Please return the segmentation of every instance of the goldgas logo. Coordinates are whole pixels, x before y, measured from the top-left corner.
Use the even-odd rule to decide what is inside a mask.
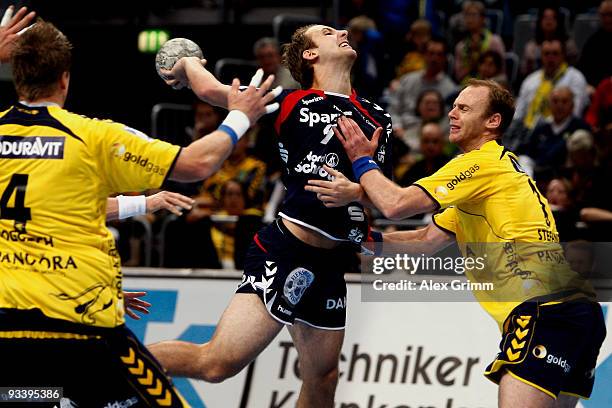
[[[435,195],[440,198],[443,198],[447,196],[448,194],[448,190],[443,186],[437,186],[434,191]]]
[[[113,156],[126,162],[129,162],[137,165],[143,167],[146,172],[153,173],[157,173],[163,176],[166,174],[166,169],[154,163],[147,158],[140,155],[136,155],[127,150],[125,146],[119,143],[112,144],[111,151]]]
[[[52,137],[42,136],[32,137],[10,136],[0,136],[0,158],[5,159],[63,159],[64,155],[64,149],[65,137]]]
[[[474,164],[473,166],[466,170],[461,172],[457,175],[449,182],[446,185],[449,190],[454,190],[455,186],[456,186],[463,181],[471,178],[480,168],[478,164]]]
[[[115,157],[122,157],[124,154],[126,150],[125,146],[124,145],[119,143],[116,143],[112,145],[111,151]]]

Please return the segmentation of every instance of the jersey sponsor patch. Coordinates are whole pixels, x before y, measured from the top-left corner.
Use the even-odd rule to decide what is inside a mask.
[[[333,176],[327,173],[323,168],[324,164],[332,168],[336,168],[340,161],[338,154],[334,153],[330,153],[319,155],[316,154],[311,150],[304,159],[294,167],[294,171],[298,173],[311,174],[316,175],[317,173],[320,177],[324,177],[331,181],[333,180]]]
[[[64,155],[64,151],[65,137],[61,136],[60,137],[42,136],[33,137],[11,136],[0,136],[0,158],[5,159],[63,159]]]
[[[454,190],[455,186],[456,186],[463,181],[472,178],[473,174],[477,172],[480,168],[479,164],[474,164],[474,165],[454,176],[454,178],[449,182],[448,182],[446,186],[447,186],[449,190]]]
[[[163,176],[166,174],[166,169],[158,165],[150,160],[149,158],[142,155],[141,154],[137,155],[127,150],[126,146],[120,143],[114,143],[111,149],[112,155],[115,158],[143,167],[146,172],[151,173],[157,173]]]

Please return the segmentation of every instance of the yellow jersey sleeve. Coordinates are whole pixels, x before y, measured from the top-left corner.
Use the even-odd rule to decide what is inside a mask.
[[[457,225],[456,210],[454,207],[450,207],[434,215],[432,219],[434,224],[439,228],[447,232],[452,234],[457,235]]]
[[[119,123],[98,121],[98,125],[103,126],[103,137],[96,140],[96,148],[101,168],[101,174],[104,178],[109,194],[130,191],[141,191],[152,187],[156,188],[160,186],[172,170],[174,164],[179,155],[180,147],[160,140],[150,138],[141,132]]]
[[[490,174],[490,170],[479,151],[475,151],[456,157],[432,175],[421,179],[414,183],[421,188],[442,208],[467,202],[474,202],[479,201],[487,196],[487,190],[491,179]]]

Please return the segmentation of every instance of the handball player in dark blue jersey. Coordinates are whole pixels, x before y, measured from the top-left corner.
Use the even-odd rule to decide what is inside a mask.
[[[298,353],[300,373],[303,382],[297,407],[332,407],[338,378],[338,361],[343,340],[346,315],[346,286],[344,278],[363,242],[372,238],[363,206],[369,201],[359,185],[342,176],[334,178],[323,166],[351,175],[351,164],[333,130],[340,116],[350,117],[371,137],[372,157],[388,178],[391,174],[390,145],[391,122],[389,114],[377,105],[357,96],[351,86],[350,73],[357,54],[349,44],[347,32],[322,25],[311,25],[296,30],[290,43],[284,46],[283,61],[303,89],[278,91],[280,108],[274,113],[279,152],[283,163],[283,181],[287,192],[277,220],[257,233],[246,256],[243,279],[228,307],[223,314],[211,342],[201,345],[178,341],[161,342],[149,348],[171,374],[218,382],[236,374],[252,361],[274,338],[284,326],[288,328]],[[230,87],[217,81],[198,58],[182,58],[166,75],[167,83],[175,88],[190,87],[199,98],[216,105],[225,106]],[[335,184],[340,188],[354,189],[349,195],[354,202],[333,203],[339,207],[327,208],[324,202],[335,199],[304,189],[309,180]],[[235,126],[239,128],[241,118],[234,114]]]

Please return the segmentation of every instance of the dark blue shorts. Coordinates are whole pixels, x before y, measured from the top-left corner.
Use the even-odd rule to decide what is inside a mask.
[[[551,302],[547,303],[525,302],[515,308],[504,323],[504,331],[497,358],[486,370],[485,375],[498,384],[502,375],[507,372],[519,380],[533,386],[555,398],[561,393],[586,398],[590,397],[593,388],[596,363],[600,348],[606,335],[605,323],[601,307],[598,303],[583,299],[559,303]]]
[[[353,248],[341,245],[332,249],[322,249],[307,245],[292,235],[279,219],[258,232],[248,250],[245,260],[243,277],[236,293],[254,293],[258,295],[273,318],[282,323],[290,325],[298,321],[317,328],[335,330],[344,329],[346,320],[346,285],[343,274],[349,271],[358,260]]]

